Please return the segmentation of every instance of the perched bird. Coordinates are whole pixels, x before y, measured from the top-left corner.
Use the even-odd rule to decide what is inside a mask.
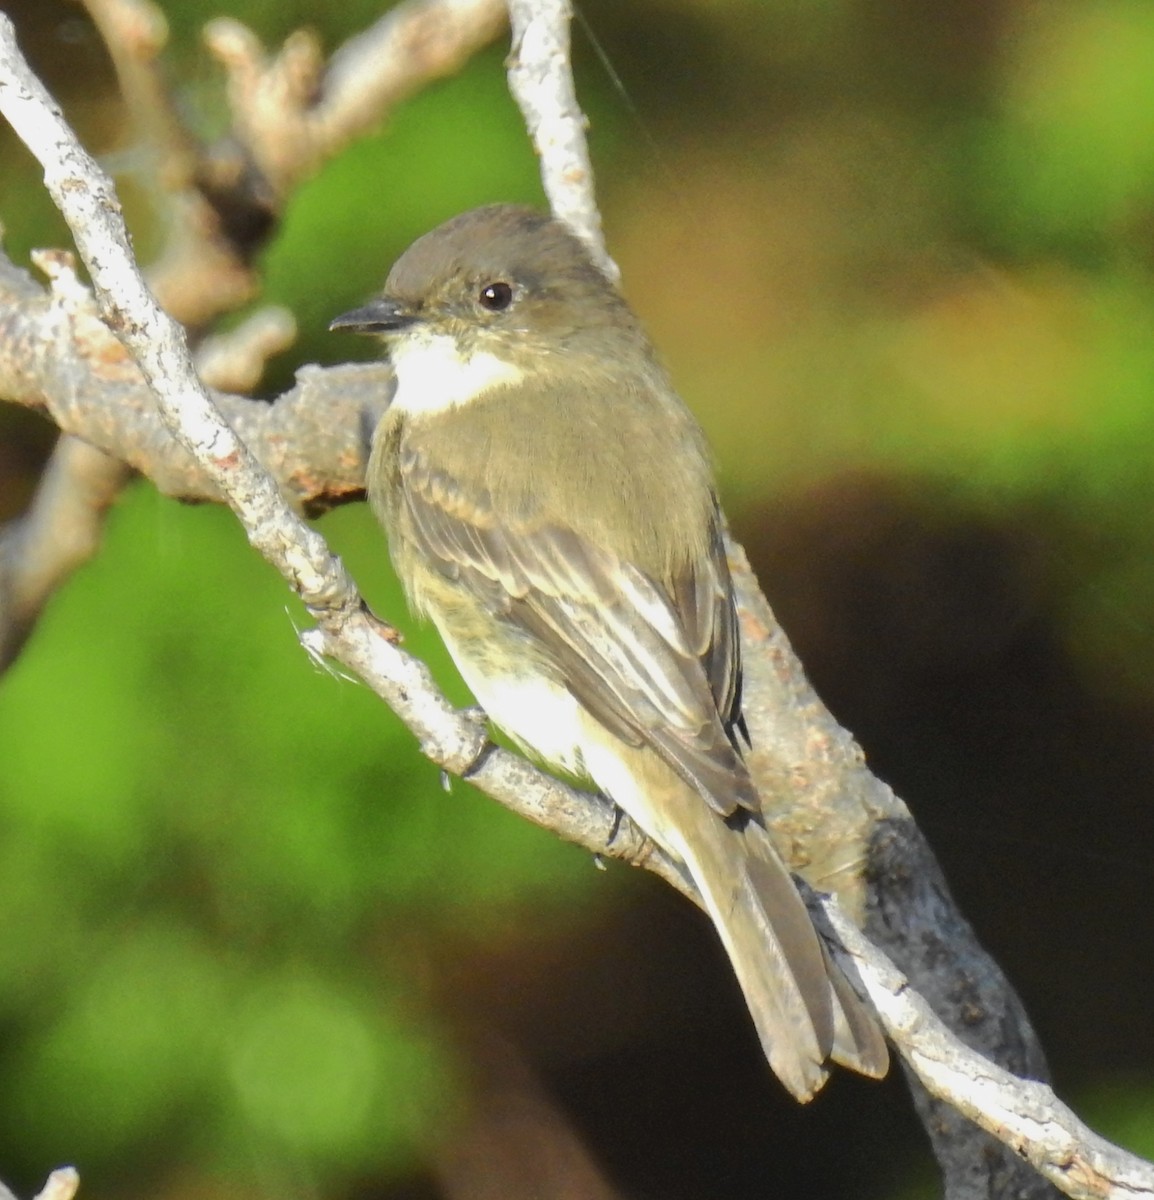
[[[671,386],[637,318],[576,236],[560,223],[523,206],[495,205],[462,214],[421,237],[398,259],[379,298],[334,320],[331,327],[383,336],[395,370],[396,392],[374,435],[366,486],[411,606],[435,623],[462,675],[491,719],[535,757],[591,779],[691,875],[725,946],[772,1069],[795,1096],[806,1101],[822,1085],[830,1057],[869,1075],[883,1075],[889,1060],[878,1027],[826,955],[789,873],[766,835],[758,794],[742,759],[741,659],[736,614],[709,457],[700,428]]]

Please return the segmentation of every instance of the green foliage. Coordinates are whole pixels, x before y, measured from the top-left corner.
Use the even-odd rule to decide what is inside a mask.
[[[1013,73],[1007,77],[1000,120],[984,127],[983,154],[975,164],[979,172],[990,171],[990,221],[1005,231],[1006,242],[1020,249],[1058,245],[1072,251],[1100,256],[1120,250],[1119,238],[1133,222],[1142,220],[1154,186],[1154,77],[1147,68],[1154,53],[1154,11],[1141,0],[1091,0],[1055,6],[1054,13],[1019,44]]]
[[[1124,1146],[1135,1154],[1148,1160],[1154,1160],[1154,1098],[1151,1094],[1148,1081],[1134,1075],[1122,1074],[1096,1085],[1085,1098],[1083,1104],[1084,1119],[1097,1131],[1110,1140]]]
[[[22,1151],[40,1161],[67,1153],[99,1171],[169,1130],[208,1120],[220,1134],[211,1154],[355,1170],[405,1161],[433,1127],[451,1118],[459,1093],[450,1035],[422,1005],[405,956],[449,932],[469,942],[531,902],[538,922],[563,909],[595,877],[585,857],[458,785],[449,795],[400,725],[362,685],[317,671],[298,647],[283,585],[252,553],[230,513],[175,505],[137,486],[114,513],[105,551],[57,601],[0,694],[4,787],[0,799],[0,1020],[7,1028],[6,1092],[0,1100],[0,1128],[21,1130]],[[360,507],[335,514],[326,527],[383,612],[405,615],[376,527]],[[413,644],[445,664],[424,633]]]

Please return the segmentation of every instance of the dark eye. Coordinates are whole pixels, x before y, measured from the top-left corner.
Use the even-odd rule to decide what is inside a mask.
[[[514,294],[511,285],[501,280],[484,285],[479,292],[478,301],[482,307],[490,311],[497,312],[507,309],[513,300]]]

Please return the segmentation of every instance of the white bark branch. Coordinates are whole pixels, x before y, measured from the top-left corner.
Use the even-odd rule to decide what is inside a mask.
[[[599,210],[595,200],[593,172],[585,139],[586,120],[579,106],[570,65],[570,31],[571,5],[569,0],[507,0],[512,30],[512,48],[508,63],[509,85],[521,111],[541,163],[542,182],[553,214],[567,223],[584,242],[605,274],[616,283],[621,273],[605,247]]]
[[[75,569],[90,558],[101,541],[105,513],[119,493],[129,472],[123,464],[74,437],[62,434],[41,477],[27,513],[0,530],[0,672],[15,659],[48,599]]]
[[[38,1194],[35,1200],[72,1200],[78,1190],[80,1181],[78,1172],[71,1166],[57,1169],[51,1173],[44,1187]]]
[[[159,308],[133,258],[112,181],[79,144],[57,106],[19,54],[11,20],[0,13],[0,110],[41,164],[49,193],[69,224],[81,256],[90,272],[103,317],[129,350],[154,393],[161,415],[176,440],[196,457],[241,520],[251,541],[291,581],[308,605],[319,608],[354,607],[358,601],[351,580],[317,534],[298,519],[283,500],[275,484],[215,408],[196,374],[183,327]]]
[[[257,36],[238,21],[226,17],[211,22],[204,32],[209,48],[226,67],[236,131],[276,194],[282,196],[352,139],[374,130],[394,106],[431,80],[452,73],[498,34],[506,19],[502,0],[408,0],[395,6],[373,26],[346,42],[326,64],[315,36],[303,30],[293,34],[275,56],[267,55]]]
[[[52,1172],[44,1186],[37,1194],[34,1200],[73,1200],[79,1187],[79,1176],[74,1167],[62,1167]],[[0,1181],[0,1200],[18,1200],[13,1192]]]
[[[253,265],[258,244],[271,234],[293,188],[352,139],[378,125],[392,107],[421,86],[454,70],[496,35],[505,21],[504,0],[405,0],[363,33],[349,40],[326,65],[311,34],[296,33],[271,60],[254,35],[237,22],[215,22],[205,34],[229,69],[233,127],[221,148],[208,149],[186,124],[161,68],[168,27],[163,14],[150,0],[84,0],[112,55],[128,111],[154,161],[156,199],[168,208],[168,246],[146,276],[162,307],[186,326],[198,330],[255,297],[261,281]],[[103,515],[130,472],[113,464],[98,470],[96,451],[63,448],[50,478],[41,486],[38,510],[9,524],[0,537],[0,671],[18,652],[52,594],[100,545]],[[144,418],[124,441],[101,435],[124,427],[122,408],[111,422],[98,414],[116,412],[116,388],[81,400],[86,427],[71,430],[108,455],[143,471],[175,495],[218,494],[197,484],[191,464],[161,440],[148,437]],[[296,337],[290,314],[268,309],[228,336],[200,345],[197,358],[202,379],[223,390],[244,391],[257,385],[265,361]],[[4,342],[9,358],[53,343],[49,329],[10,316]],[[301,463],[292,492],[308,502],[317,463]],[[88,359],[102,376],[115,372],[114,361],[103,361],[88,340]],[[263,406],[250,405],[250,425],[268,426]],[[35,379],[26,362],[13,361],[10,374]],[[315,452],[332,440],[314,433],[304,437]],[[57,394],[74,404],[84,388],[64,387]],[[56,360],[49,370],[62,383],[68,360]],[[284,440],[270,428],[269,447],[284,447]],[[86,303],[73,296],[69,314],[74,317]],[[60,429],[70,431],[70,421],[53,412]],[[86,499],[94,504],[86,514],[79,507]],[[359,480],[337,491],[359,489]],[[359,462],[355,451],[344,461]]]
[[[908,979],[870,943],[834,901],[820,902],[837,938],[833,950],[850,975],[858,979],[893,1043],[928,1090],[952,1105],[1023,1158],[1064,1193],[1080,1200],[1125,1200],[1154,1197],[1154,1165],[1106,1141],[1087,1127],[1043,1082],[1013,1076],[963,1044],[934,1013],[927,1002],[912,989]]]

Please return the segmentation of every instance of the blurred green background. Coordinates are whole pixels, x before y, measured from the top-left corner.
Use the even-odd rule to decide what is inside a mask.
[[[1154,8],[1142,0],[635,0],[588,0],[574,36],[610,247],[636,304],[713,442],[730,516],[819,690],[916,813],[981,937],[1016,983],[1043,1036],[1062,1094],[1105,1134],[1154,1154],[1154,1024],[1151,1020],[1154,668]],[[450,791],[367,689],[314,668],[295,643],[304,615],[224,511],[179,505],[136,483],[113,512],[103,552],[57,598],[0,690],[0,1178],[28,1195],[54,1164],[76,1161],[88,1196],[425,1198],[933,1196],[933,1171],[899,1079],[880,1087],[842,1076],[806,1111],[792,1105],[768,1075],[710,929],[658,883],[616,867],[607,871],[459,784]],[[497,199],[540,201],[535,162],[504,84],[501,45],[415,99],[300,190],[264,260],[265,297],[294,310],[302,337],[265,380],[272,395],[300,364],[366,353],[364,344],[324,333],[328,318],[366,297],[408,241],[455,211]],[[89,143],[116,170],[142,259],[161,238],[101,43],[79,6],[50,0],[8,2],[25,46]],[[225,127],[220,80],[197,32],[219,6],[169,0],[171,78],[192,121],[208,135]],[[0,130],[0,212],[10,256],[69,241],[24,150]],[[272,44],[305,23],[331,48],[378,16],[379,5],[236,0],[225,8]],[[360,504],[320,523],[378,611],[405,623],[377,532]],[[21,510],[53,435],[39,418],[0,408],[0,517]],[[459,700],[465,695],[428,632],[405,628]]]

